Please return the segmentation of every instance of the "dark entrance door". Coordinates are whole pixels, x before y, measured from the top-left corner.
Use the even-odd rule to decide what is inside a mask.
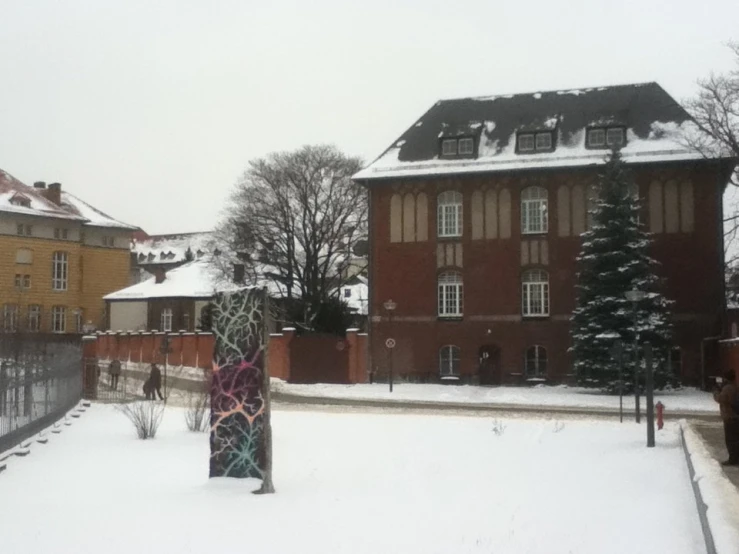
[[[500,355],[500,348],[496,345],[482,345],[479,350],[479,379],[480,385],[501,385]]]

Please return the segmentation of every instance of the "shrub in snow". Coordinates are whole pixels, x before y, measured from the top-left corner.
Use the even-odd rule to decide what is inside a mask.
[[[582,386],[596,388],[612,394],[619,391],[619,365],[612,352],[616,340],[621,339],[624,345],[624,359],[623,384],[625,391],[633,390],[634,360],[632,346],[637,338],[641,344],[648,341],[652,344],[655,373],[655,387],[660,390],[676,380],[667,367],[667,353],[670,346],[669,301],[660,294],[661,280],[656,274],[657,264],[648,254],[651,240],[639,220],[640,207],[633,178],[622,162],[619,152],[613,150],[596,187],[597,195],[593,209],[588,212],[592,219],[592,227],[584,234],[581,252],[578,258],[577,304],[571,321],[572,350],[578,383]],[[634,305],[626,299],[625,292],[635,289],[644,292],[645,298]],[[635,310],[637,334],[635,338]]]
[[[164,411],[164,404],[153,401],[136,401],[134,402],[120,405],[116,408],[127,417],[135,427],[139,439],[145,439],[154,438],[163,417]]]
[[[203,384],[203,390],[189,392],[186,399],[185,419],[188,430],[195,432],[204,432],[209,429],[210,405],[210,398],[209,391],[206,384]]]
[[[494,420],[493,421],[493,425],[492,429],[493,433],[497,436],[502,436],[505,431],[506,427],[502,422],[496,419]]]

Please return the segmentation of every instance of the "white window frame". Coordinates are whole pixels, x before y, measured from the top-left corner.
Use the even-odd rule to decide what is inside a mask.
[[[31,332],[36,332],[40,331],[41,327],[41,306],[37,304],[33,304],[28,306],[28,330]]]
[[[532,345],[526,349],[524,363],[524,371],[526,376],[530,378],[537,377],[546,377],[548,369],[548,353],[546,348],[540,345]],[[530,358],[533,362],[533,368],[530,368]],[[533,357],[529,356],[533,353]]]
[[[443,272],[438,276],[437,287],[438,317],[443,318],[453,318],[462,317],[463,313],[463,282],[462,275],[458,272]]]
[[[462,236],[463,210],[463,197],[460,192],[452,190],[441,192],[437,198],[437,232],[439,237],[457,237]]]
[[[52,264],[52,289],[55,291],[64,291],[68,290],[68,253],[63,251],[57,251],[53,253]]]
[[[461,349],[455,345],[444,345],[439,350],[439,371],[440,377],[458,377],[460,374],[460,357]]]
[[[456,156],[458,153],[458,143],[457,139],[442,139],[442,156]]]
[[[548,151],[552,149],[553,145],[553,138],[551,132],[540,132],[536,133],[535,142],[535,147],[536,151]],[[545,139],[545,144],[539,139]]]
[[[54,333],[66,333],[66,306],[53,306],[51,313],[51,331]]]
[[[80,308],[75,311],[75,329],[76,333],[83,333],[84,311]]]
[[[548,232],[548,193],[546,189],[536,186],[525,188],[521,193],[521,226],[522,234],[542,234]]]
[[[466,137],[458,139],[458,155],[472,155],[474,152],[474,139],[470,137]]]
[[[161,331],[168,332],[172,332],[173,312],[172,308],[163,308],[160,317],[160,321]]]
[[[8,303],[3,305],[3,328],[4,332],[8,333],[12,333],[18,331],[18,318],[19,308],[17,304]]]
[[[595,148],[600,148],[606,146],[606,130],[602,128],[587,129],[587,146]]]
[[[523,133],[518,135],[517,140],[517,147],[519,152],[535,152],[536,148],[536,138],[534,133]]]
[[[606,144],[608,147],[617,146],[624,146],[626,142],[625,131],[623,127],[614,127],[606,129]],[[617,132],[620,139],[617,143],[612,139],[612,135],[615,135]]]
[[[25,290],[30,290],[32,282],[31,281],[31,277],[29,274],[25,274],[23,275],[22,276],[22,289]]]
[[[549,277],[546,271],[538,269],[532,269],[524,272],[522,276],[522,315],[525,317],[548,317],[550,312],[549,283]]]

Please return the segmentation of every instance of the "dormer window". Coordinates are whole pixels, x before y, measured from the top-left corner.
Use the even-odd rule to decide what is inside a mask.
[[[459,138],[446,138],[441,141],[441,154],[443,158],[462,157],[474,157],[474,137],[461,137]]]
[[[29,198],[21,194],[16,194],[10,199],[10,203],[16,206],[27,208],[31,208],[31,202]]]
[[[474,140],[471,138],[460,138],[458,144],[458,151],[459,155],[469,155],[473,154],[474,148]]]
[[[446,139],[442,141],[442,156],[457,156],[457,139]]]
[[[618,148],[625,145],[625,127],[604,127],[587,129],[587,146],[590,148]]]
[[[553,137],[551,131],[541,131],[543,132],[529,133],[519,133],[517,139],[517,147],[518,153],[548,152],[553,150]]]

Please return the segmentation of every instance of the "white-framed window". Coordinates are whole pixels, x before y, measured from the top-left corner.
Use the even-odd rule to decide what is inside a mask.
[[[52,290],[61,291],[67,290],[68,284],[68,256],[67,252],[58,251],[53,253],[52,268]]]
[[[608,128],[606,131],[606,145],[609,147],[614,147],[621,146],[625,144],[625,135],[623,127],[615,127],[613,128]]]
[[[461,317],[463,313],[463,283],[461,274],[457,272],[446,272],[439,275],[438,280],[438,317]]]
[[[161,313],[161,317],[160,321],[161,325],[161,330],[167,332],[172,331],[173,315],[173,310],[170,308],[164,308]]]
[[[552,132],[541,132],[536,134],[536,150],[541,151],[552,150]]]
[[[467,137],[465,138],[460,138],[458,142],[458,155],[469,155],[473,154],[474,150],[474,139]]]
[[[441,377],[455,377],[460,375],[460,348],[453,345],[445,345],[439,349],[439,372]]]
[[[543,317],[549,315],[549,284],[547,272],[539,269],[524,271],[522,278],[522,315],[528,317]]]
[[[457,139],[443,139],[442,142],[442,156],[453,156],[457,155]]]
[[[603,147],[606,145],[606,133],[605,129],[599,128],[597,129],[589,129],[587,132],[587,146],[596,148]]]
[[[351,298],[351,289],[349,288],[345,288],[344,291],[344,298]]]
[[[28,224],[18,224],[17,227],[17,235],[22,236],[32,236],[32,234],[33,226]]]
[[[548,232],[548,195],[547,190],[541,187],[528,187],[521,192],[521,216],[522,234],[528,234],[544,233]]]
[[[52,332],[57,333],[62,333],[66,332],[66,307],[62,306],[53,306],[51,314],[51,328]]]
[[[58,240],[67,240],[68,238],[68,229],[64,228],[55,228],[54,231],[54,238]]]
[[[21,290],[27,290],[31,288],[31,276],[27,274],[23,275],[24,274],[15,274],[15,288]]]
[[[32,332],[39,332],[41,325],[41,305],[28,305],[28,330]]]
[[[518,134],[518,152],[531,152],[535,150],[535,135],[532,133],[525,134]]]
[[[545,377],[547,372],[547,351],[543,346],[537,345],[527,347],[525,358],[525,373],[527,377]]]
[[[83,331],[84,311],[80,308],[74,311],[75,319],[75,333],[82,333]]]
[[[3,328],[4,332],[16,332],[18,329],[18,304],[5,304],[3,307]]]
[[[437,210],[438,237],[456,237],[462,235],[462,219],[463,213],[462,209],[463,197],[460,192],[451,190],[440,193],[437,200],[438,205]]]
[[[114,247],[115,243],[114,237],[107,236],[103,236],[102,238],[102,242],[103,246]]]

